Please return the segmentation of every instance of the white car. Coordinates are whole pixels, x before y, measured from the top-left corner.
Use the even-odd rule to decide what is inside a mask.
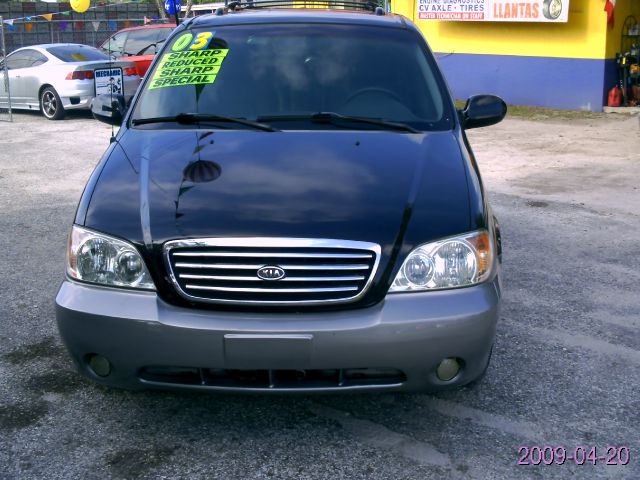
[[[141,80],[136,68],[132,62],[115,60],[96,48],[86,45],[67,43],[28,46],[18,49],[8,55],[0,64],[0,72],[6,63],[9,79],[9,92],[5,81],[0,81],[0,108],[7,108],[10,96],[12,109],[41,110],[45,117],[51,120],[63,119],[66,110],[77,109],[90,109],[92,100],[96,95],[106,93],[118,93],[124,95],[126,102],[133,96]]]

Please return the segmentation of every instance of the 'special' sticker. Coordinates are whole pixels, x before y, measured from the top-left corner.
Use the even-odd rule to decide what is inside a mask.
[[[225,49],[207,49],[215,32],[201,32],[195,37],[190,33],[185,33],[176,40],[171,48],[171,53],[164,54],[153,76],[149,89],[177,86],[205,84],[213,84],[220,70],[221,65],[229,50]]]

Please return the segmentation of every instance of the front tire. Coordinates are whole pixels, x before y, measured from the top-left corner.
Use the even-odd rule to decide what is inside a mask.
[[[563,8],[561,0],[544,0],[543,5],[543,13],[544,17],[550,20],[555,20],[560,17]]]
[[[40,101],[41,111],[46,118],[50,120],[59,120],[64,117],[65,113],[61,100],[59,96],[53,87],[47,87],[41,92]]]

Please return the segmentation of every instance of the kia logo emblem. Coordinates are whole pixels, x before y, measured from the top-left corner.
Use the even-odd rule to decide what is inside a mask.
[[[277,266],[273,266],[269,265],[270,266],[265,266],[258,269],[257,274],[258,278],[265,280],[272,281],[279,280],[285,277],[285,271],[281,268]]]

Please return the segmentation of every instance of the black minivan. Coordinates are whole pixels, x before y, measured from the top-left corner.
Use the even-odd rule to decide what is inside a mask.
[[[367,3],[346,5],[360,10],[279,8],[277,2],[232,3],[213,14],[190,19],[173,32],[156,58],[129,107],[117,96],[100,96],[92,108],[97,118],[122,126],[90,178],[82,196],[69,238],[66,277],[56,298],[59,333],[82,374],[102,384],[130,388],[181,388],[210,391],[248,391],[257,392],[420,391],[459,387],[479,378],[486,371],[492,351],[501,295],[499,229],[486,198],[465,130],[499,122],[507,112],[504,101],[488,94],[470,98],[463,110],[457,110],[429,47],[414,23]]]

